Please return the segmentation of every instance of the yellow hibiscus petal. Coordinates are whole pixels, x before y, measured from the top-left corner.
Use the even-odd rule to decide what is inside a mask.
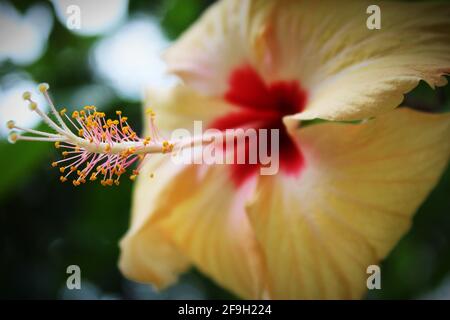
[[[273,298],[360,298],[366,290],[367,267],[380,262],[409,228],[413,214],[437,182],[448,161],[450,154],[450,115],[427,114],[401,108],[361,124],[326,123],[299,129],[297,133],[305,158],[305,168],[298,179],[281,176],[262,176],[258,183],[255,195],[247,209],[254,230],[264,252],[266,261],[269,295]]]
[[[189,265],[188,261],[183,255],[163,233],[157,223],[152,222],[153,217],[158,210],[168,211],[175,204],[167,201],[166,196],[167,190],[173,184],[182,192],[185,185],[179,182],[190,178],[183,175],[182,166],[175,166],[167,157],[156,155],[143,166],[137,179],[133,195],[131,227],[120,243],[121,253],[119,266],[123,274],[133,280],[152,284],[159,288],[163,288],[175,282],[179,273],[186,270]],[[179,197],[185,195],[180,192]]]
[[[164,232],[191,261],[201,271],[222,286],[242,297],[249,298],[261,298],[263,293],[263,278],[264,268],[261,258],[260,252],[246,214],[244,205],[252,191],[254,184],[249,183],[237,191],[226,172],[228,168],[224,166],[212,166],[210,167],[192,167],[188,169],[197,172],[197,179],[190,179],[190,187],[186,199],[182,201],[169,197],[168,201],[176,203],[173,209],[157,218],[158,223],[162,228]],[[181,191],[174,188],[171,194],[176,195]]]
[[[165,55],[169,70],[180,76],[188,85],[205,94],[220,96],[225,92],[228,86],[228,78],[231,70],[237,66],[248,63],[257,67],[265,67],[263,61],[268,62],[264,45],[262,41],[265,31],[264,23],[267,19],[272,2],[268,1],[228,0],[230,1],[221,1],[211,6],[202,17],[169,48]]]
[[[299,79],[301,83],[309,92],[309,101],[304,111],[294,116],[290,120],[303,120],[317,118],[332,120],[352,120],[368,118],[392,110],[402,102],[404,94],[415,88],[419,81],[423,79],[432,87],[446,85],[447,81],[444,76],[450,74],[450,5],[424,1],[415,3],[389,1],[376,3],[381,9],[381,30],[369,30],[366,25],[366,21],[369,16],[365,11],[374,2],[366,1],[341,1],[338,6],[334,1],[288,1],[276,7],[271,17],[272,29],[267,38],[277,73],[276,77],[282,79]]]

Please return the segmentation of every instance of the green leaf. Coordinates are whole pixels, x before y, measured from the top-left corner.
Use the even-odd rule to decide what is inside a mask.
[[[27,182],[28,177],[32,176],[35,169],[42,165],[43,159],[50,159],[52,145],[51,143],[31,142],[20,141],[15,144],[11,144],[6,141],[0,141],[0,166],[2,170],[0,182],[0,200],[4,197],[11,191],[19,185]]]

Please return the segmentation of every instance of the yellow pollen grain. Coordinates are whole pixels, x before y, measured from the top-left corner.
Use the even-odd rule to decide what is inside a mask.
[[[11,120],[7,122],[7,128],[9,129],[13,129],[15,126],[15,122],[12,120]]]
[[[42,83],[38,85],[38,90],[42,93],[46,92],[47,90],[48,92],[49,86],[47,83]]]
[[[28,100],[31,99],[31,93],[29,91],[25,91],[22,96],[22,97],[24,100]]]

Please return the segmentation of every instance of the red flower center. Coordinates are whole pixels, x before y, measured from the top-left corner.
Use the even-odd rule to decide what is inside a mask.
[[[241,128],[246,129],[250,128],[259,129],[269,129],[267,145],[270,152],[270,129],[279,129],[279,166],[281,172],[290,175],[298,175],[304,163],[303,157],[299,147],[288,133],[282,121],[283,116],[297,113],[303,110],[306,103],[307,95],[297,81],[278,81],[267,84],[252,67],[245,65],[234,70],[231,74],[229,80],[229,89],[225,94],[224,99],[234,106],[234,110],[212,122],[211,127],[221,130]],[[259,171],[261,164],[258,156],[258,164],[248,164],[248,152],[254,152],[258,153],[258,149],[252,150],[247,140],[245,145],[235,145],[234,157],[240,150],[246,152],[246,164],[233,164],[231,168],[231,176],[237,187]]]

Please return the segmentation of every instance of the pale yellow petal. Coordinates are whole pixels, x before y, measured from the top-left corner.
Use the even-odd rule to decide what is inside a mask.
[[[380,1],[376,3],[381,9],[381,30],[369,30],[365,24],[369,16],[365,11],[374,2],[366,1],[340,1],[338,5],[333,1],[286,1],[275,8],[270,20],[273,25],[266,37],[276,73],[275,78],[286,79],[298,79],[309,93],[309,101],[304,111],[291,118],[295,120],[319,118],[331,120],[351,120],[368,118],[391,110],[401,103],[405,94],[415,88],[420,80],[424,80],[433,87],[448,84],[444,76],[450,74],[450,5],[430,1],[416,2]]]
[[[192,262],[197,268],[221,286],[244,298],[262,298],[264,280],[263,279],[264,269],[259,249],[245,212],[244,205],[252,191],[254,184],[250,183],[237,191],[234,184],[230,181],[226,166],[213,166],[200,168],[192,167],[197,173],[197,178],[190,181],[191,186],[188,197],[183,201],[177,201],[173,209],[166,213],[161,215],[158,221],[166,235],[171,238],[176,245]]]
[[[270,1],[228,0],[230,1],[221,1],[211,6],[203,16],[177,40],[167,52],[165,56],[170,71],[180,76],[188,85],[205,94],[220,96],[228,89],[228,78],[232,69],[244,64],[253,65],[258,71],[262,72],[270,66],[265,64],[270,62],[262,40],[266,31],[265,24],[269,10],[274,3]]]
[[[183,192],[183,179],[189,179],[184,172],[183,167],[174,165],[167,156],[157,155],[143,166],[134,187],[132,206],[132,216],[130,228],[120,243],[121,253],[119,266],[123,274],[133,280],[152,284],[159,288],[163,288],[175,282],[179,273],[185,271],[189,265],[188,259],[175,247],[170,239],[161,230],[157,223],[151,221],[159,210],[166,211],[171,209],[177,202],[167,202],[167,189],[173,186]],[[178,201],[185,193],[180,193],[174,201]]]
[[[261,176],[254,197],[248,208],[249,216],[257,237],[265,254],[269,295],[273,298],[295,299],[300,298],[360,298],[366,290],[367,266],[380,263],[411,225],[411,217],[437,182],[449,159],[450,153],[450,115],[427,114],[401,108],[362,124],[348,124],[328,123],[311,126],[298,130],[298,136],[305,158],[305,168],[298,179],[281,176]]]
[[[184,254],[173,240],[171,235],[165,234],[162,229],[160,223],[155,222],[155,216],[169,214],[180,204],[188,199],[194,190],[201,187],[200,183],[196,181],[196,174],[184,165],[176,165],[170,155],[152,155],[140,172],[133,194],[132,213],[132,219],[130,229],[121,242],[121,249],[120,268],[125,275],[134,280],[153,284],[161,288],[171,284],[176,280],[179,273],[186,270],[189,265],[190,257]],[[206,129],[209,121],[224,112],[228,106],[220,100],[206,97],[182,85],[162,90],[149,89],[146,95],[145,108],[151,108],[155,113],[155,124],[165,139],[170,139],[173,130],[181,128],[186,129],[193,133],[194,121],[203,120],[202,127]],[[148,126],[150,120],[149,115],[145,115],[146,135],[152,135]]]

